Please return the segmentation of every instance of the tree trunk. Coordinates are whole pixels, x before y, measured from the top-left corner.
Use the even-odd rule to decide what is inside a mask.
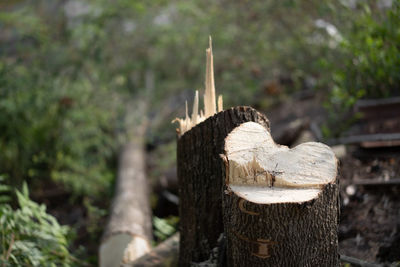
[[[228,266],[339,266],[338,253],[337,226],[338,220],[338,188],[337,184],[328,184],[318,198],[306,202],[294,203],[260,204],[247,201],[234,193],[224,196],[224,220],[228,246],[227,251]]]
[[[120,157],[115,197],[112,205],[110,217],[103,236],[99,252],[100,266],[108,267],[120,266],[121,263],[131,261],[141,256],[150,251],[151,247],[152,233],[152,228],[151,211],[149,201],[149,192],[145,170],[145,156],[142,142],[132,142],[125,146]],[[139,135],[136,139],[140,140],[142,139]]]
[[[218,113],[194,127],[189,131],[183,134],[177,141],[177,167],[179,183],[180,205],[180,230],[181,234],[179,258],[179,266],[188,266],[192,263],[207,261],[213,248],[217,246],[219,237],[224,231],[222,217],[222,198],[225,175],[225,171],[222,159],[219,155],[224,153],[224,141],[228,134],[237,126],[245,122],[252,121],[258,122],[267,128],[269,127],[269,121],[261,114],[255,110],[249,107],[236,107]]]
[[[149,69],[145,75],[145,96],[137,96],[132,100],[128,100],[126,104],[126,114],[124,118],[124,125],[127,129],[126,136],[126,143],[123,147],[119,158],[117,179],[115,191],[108,222],[103,234],[99,250],[99,267],[110,267],[119,266],[123,263],[132,261],[151,251],[152,231],[152,216],[149,198],[150,192],[146,174],[145,163],[146,159],[144,138],[148,123],[146,115],[150,96],[154,88],[154,75],[153,71]]]
[[[227,256],[228,266],[339,266],[337,232],[339,207],[338,205],[337,162],[334,154],[328,146],[314,142],[304,143],[292,149],[282,146],[276,145],[271,136],[268,129],[259,124],[248,122],[234,129],[225,140],[226,191],[223,198],[224,228],[227,239]]]

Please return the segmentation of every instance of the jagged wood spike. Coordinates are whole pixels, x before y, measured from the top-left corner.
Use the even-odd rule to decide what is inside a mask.
[[[216,95],[215,91],[214,72],[213,61],[212,44],[211,35],[209,38],[209,48],[206,49],[206,64],[205,83],[204,104],[204,109],[198,112],[198,94],[196,102],[196,95],[195,100],[193,106],[192,115],[190,118],[187,114],[184,119],[177,118],[172,122],[177,122],[180,124],[178,132],[179,136],[183,135],[184,133],[188,131],[196,125],[209,117],[214,115],[217,111]],[[222,96],[220,95],[218,99],[218,112],[223,111],[222,102]],[[186,109],[186,115],[188,112]]]
[[[219,95],[218,98],[218,112],[224,111],[223,110],[223,100],[222,95]]]
[[[212,112],[211,116],[215,114],[216,112],[216,95],[215,90],[214,71],[213,55],[212,46],[212,40],[210,35],[209,38],[209,48],[210,66],[210,71],[209,75],[210,81],[209,80],[210,86],[210,93],[211,93],[209,101],[210,101],[211,107],[211,112]]]
[[[193,126],[197,124],[198,122],[198,101],[199,103],[198,94],[198,90],[196,90],[193,104],[192,118],[192,122]]]
[[[189,119],[188,112],[188,104],[186,100],[185,103],[185,120],[188,120]]]
[[[211,116],[216,113],[216,107],[215,90],[214,79],[213,64],[212,43],[211,37],[209,37],[209,47],[206,51],[206,69],[205,90],[205,114],[206,118]]]

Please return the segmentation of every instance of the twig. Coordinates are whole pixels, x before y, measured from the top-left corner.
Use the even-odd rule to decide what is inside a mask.
[[[381,264],[371,263],[365,261],[352,257],[341,254],[340,257],[340,261],[343,262],[349,263],[357,266],[364,267],[381,267],[385,266]]]
[[[353,184],[358,185],[395,185],[400,184],[400,178],[395,178],[387,180],[367,179],[357,180],[353,181]]]
[[[377,134],[357,135],[328,140],[325,142],[329,145],[344,144],[356,144],[364,142],[369,142],[390,141],[395,141],[400,140],[400,133],[380,133],[382,134]]]
[[[14,237],[14,233],[11,234],[11,239],[9,247],[7,251],[6,257],[5,260],[7,261],[11,254],[12,248],[13,244],[14,246],[14,240],[15,242]],[[6,263],[3,263],[3,267],[4,265]]]

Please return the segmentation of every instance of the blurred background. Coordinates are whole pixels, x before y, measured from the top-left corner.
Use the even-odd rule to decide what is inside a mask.
[[[184,116],[184,100],[192,101],[196,89],[204,90],[205,50],[208,45],[208,35],[212,36],[217,94],[224,94],[224,108],[240,105],[250,105],[266,113],[271,120],[274,134],[283,144],[291,145],[298,136],[290,137],[294,130],[280,127],[305,118],[296,129],[311,129],[316,140],[337,142],[361,118],[353,109],[359,99],[397,98],[400,94],[400,0],[361,1],[357,0],[311,1],[288,0],[274,1],[245,0],[237,1],[215,0],[189,1],[91,0],[1,0],[0,5],[0,217],[0,260],[5,267],[25,263],[30,266],[40,266],[45,262],[54,262],[55,266],[68,265],[97,265],[97,250],[107,217],[116,179],[118,155],[120,148],[133,138],[137,125],[146,124],[145,138],[147,161],[147,174],[153,190],[151,197],[155,245],[175,232],[179,221],[176,204],[176,125],[170,123],[174,118]],[[365,254],[354,252],[353,256],[375,261],[385,237],[394,231],[399,214],[394,211],[389,230],[378,237],[382,242],[366,243]],[[363,231],[352,225],[347,237],[362,245]],[[387,163],[394,168],[390,177],[398,175],[398,158],[392,158]],[[344,192],[350,201],[357,193]],[[366,201],[353,198],[356,204]],[[367,167],[373,163],[359,161]],[[350,171],[355,165],[348,163]]]

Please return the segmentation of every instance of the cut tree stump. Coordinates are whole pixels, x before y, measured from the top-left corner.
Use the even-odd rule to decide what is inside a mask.
[[[222,111],[222,96],[218,98],[218,114],[216,106],[211,39],[210,46],[206,51],[207,59],[204,104],[204,111],[198,112],[199,97],[196,90],[193,106],[192,116],[189,117],[186,103],[186,118],[174,120],[179,122],[177,146],[177,169],[179,184],[180,239],[179,266],[258,266],[339,266],[337,235],[339,213],[337,170],[337,161],[333,152],[329,147],[320,143],[311,142],[299,145],[292,149],[275,144],[270,134],[268,118],[250,107],[237,107]]]
[[[224,228],[227,238],[227,266],[339,266],[337,233],[339,208],[338,204],[337,161],[333,152],[329,147],[321,143],[311,142],[301,144],[291,149],[275,144],[270,134],[269,129],[260,124],[249,122],[241,125],[232,131],[225,140],[226,188],[223,200]]]
[[[223,168],[223,161],[220,155],[224,153],[224,141],[228,134],[236,127],[245,122],[252,121],[258,122],[268,129],[269,121],[260,113],[250,107],[237,107],[220,112],[204,121],[179,137],[177,144],[177,167],[179,183],[180,205],[179,209],[180,213],[180,231],[181,233],[179,266],[189,266],[192,262],[197,263],[205,261],[209,259],[212,249],[217,246],[218,239],[224,231],[222,217],[222,198],[225,175],[225,169]]]

